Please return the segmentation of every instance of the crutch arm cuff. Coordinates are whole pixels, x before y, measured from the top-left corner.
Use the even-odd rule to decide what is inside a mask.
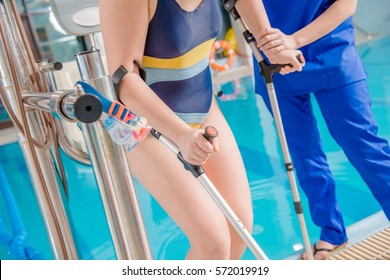
[[[116,96],[118,101],[123,104],[119,97],[119,87],[121,82],[123,78],[128,72],[126,68],[122,65],[120,65],[117,70],[113,73],[112,78],[112,80]]]
[[[223,6],[226,10],[226,11],[230,13],[235,7],[235,5],[237,1],[238,0],[222,0],[222,4]]]
[[[117,98],[118,101],[123,104],[119,97],[119,90],[120,84],[123,78],[128,72],[128,70],[122,65],[120,65],[117,70],[113,73],[112,78],[112,80],[114,88]],[[138,61],[134,60],[133,62],[137,67],[138,68],[140,77],[145,81],[146,81],[146,72]]]

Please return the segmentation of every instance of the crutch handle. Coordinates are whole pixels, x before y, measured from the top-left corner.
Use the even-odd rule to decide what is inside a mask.
[[[303,54],[300,54],[296,56],[297,60],[302,64],[305,62],[305,58],[304,58]],[[289,63],[290,64],[276,64],[281,68],[285,66],[289,66],[292,67],[293,65]]]
[[[272,83],[273,81],[273,74],[279,72],[284,66],[288,66],[293,67],[292,64],[270,64],[265,60],[264,59],[260,61],[259,62],[260,71],[265,80],[266,84]],[[301,54],[296,57],[300,63],[304,63],[304,58],[302,54]]]
[[[303,55],[304,54],[300,54],[296,57],[300,63],[305,63],[305,59]]]
[[[207,126],[205,129],[205,133],[203,135],[209,142],[213,141],[211,140],[215,138],[218,136],[218,130],[212,126]]]
[[[304,64],[305,63],[305,59],[302,53],[296,56],[296,57],[299,62],[299,63]]]

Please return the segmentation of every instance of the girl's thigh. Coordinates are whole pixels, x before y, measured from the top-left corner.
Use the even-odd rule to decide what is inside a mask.
[[[185,233],[191,242],[207,241],[215,232],[223,230],[228,231],[226,220],[216,205],[212,200],[209,195],[198,181],[190,172],[185,169],[183,165],[173,153],[161,142],[149,136],[143,143],[130,153],[128,155],[131,167],[132,173],[157,201],[167,213]]]
[[[219,152],[214,152],[204,165],[205,170],[207,175],[219,191],[230,206],[248,229],[251,229],[253,217],[252,210],[252,206],[249,186],[245,168],[239,149],[232,132],[226,120],[221,112],[215,99],[214,99],[210,110],[209,115],[204,124],[203,127],[210,125],[216,127],[219,133],[218,142],[219,140]]]

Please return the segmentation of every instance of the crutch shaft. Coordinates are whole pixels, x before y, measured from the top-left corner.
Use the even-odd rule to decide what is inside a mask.
[[[253,238],[249,232],[227,203],[216,189],[215,187],[206,175],[204,173],[197,178],[223,213],[226,218],[230,223],[233,227],[237,233],[246,244],[251,251],[257,259],[262,260],[268,260],[268,258]]]
[[[243,35],[245,40],[250,47],[258,63],[263,77],[267,86],[267,90],[270,101],[279,139],[281,146],[285,165],[292,193],[295,209],[299,219],[302,236],[305,246],[306,253],[309,259],[313,259],[313,256],[305,222],[303,215],[303,210],[300,200],[293,167],[288,148],[283,126],[275,90],[273,83],[273,74],[279,71],[284,65],[277,64],[275,65],[270,64],[265,60],[257,46],[256,41],[252,33],[247,28],[240,16],[234,5],[236,1],[234,0],[222,0],[222,4],[235,21]],[[300,61],[299,57],[296,58]]]

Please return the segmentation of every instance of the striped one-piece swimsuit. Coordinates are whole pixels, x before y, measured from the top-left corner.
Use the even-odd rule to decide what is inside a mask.
[[[209,55],[212,45],[222,26],[220,10],[217,0],[203,0],[195,10],[190,12],[186,11],[174,0],[159,0],[154,16],[149,25],[142,65],[147,73],[147,83],[154,91],[179,117],[192,126],[199,127],[204,121],[211,106],[212,94],[212,87],[211,74],[209,66]]]

